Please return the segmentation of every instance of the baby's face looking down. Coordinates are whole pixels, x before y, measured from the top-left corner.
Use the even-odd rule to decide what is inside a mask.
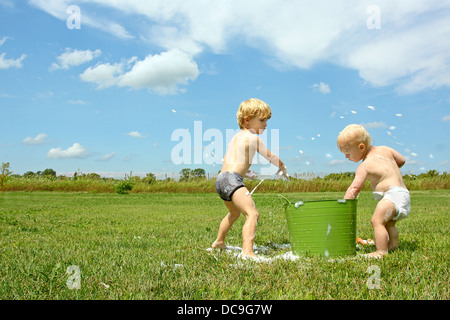
[[[367,151],[367,146],[363,143],[358,143],[360,144],[350,141],[343,140],[338,142],[338,147],[341,152],[344,153],[345,157],[351,161],[355,162],[359,162],[362,158],[363,159]]]
[[[346,158],[354,162],[358,162],[362,159],[364,159],[371,146],[371,141],[372,139],[369,134],[361,125],[352,124],[349,125],[342,131],[340,133],[337,140],[337,144],[340,151],[345,154]]]

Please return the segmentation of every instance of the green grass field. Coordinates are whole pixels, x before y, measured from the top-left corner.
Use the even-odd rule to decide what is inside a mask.
[[[400,234],[400,248],[381,260],[364,259],[361,254],[371,252],[373,247],[358,249],[356,257],[329,260],[315,257],[301,257],[293,261],[286,259],[272,259],[268,262],[256,262],[242,259],[230,252],[206,250],[215,239],[220,221],[226,213],[224,204],[215,193],[132,193],[125,195],[113,193],[41,192],[0,192],[0,299],[28,300],[33,299],[165,299],[189,300],[212,299],[282,299],[449,299],[449,226],[450,190],[433,190],[429,191],[412,191],[412,212],[409,218],[397,223]],[[256,191],[254,197],[260,216],[256,238],[256,247],[268,249],[261,253],[267,258],[283,256],[292,249],[280,246],[290,242],[283,210],[283,201],[275,194]],[[369,192],[362,192],[358,203],[357,236],[365,239],[374,237],[369,220],[376,204]],[[291,200],[336,199],[342,196],[342,192],[324,192],[320,193],[283,193]],[[242,216],[229,232],[227,244],[242,247],[241,231],[244,221]],[[374,269],[379,271],[379,286],[369,286],[375,276]]]

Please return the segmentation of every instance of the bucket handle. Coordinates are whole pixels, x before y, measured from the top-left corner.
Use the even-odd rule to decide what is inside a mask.
[[[278,197],[283,199],[287,202],[283,205],[287,206],[290,206],[292,203],[285,197],[281,195],[278,195]],[[305,203],[303,201],[299,201],[294,204],[295,206],[295,208],[297,208]]]
[[[279,194],[277,196],[280,198],[284,199],[286,201],[285,205],[287,205],[287,206],[291,204],[291,202],[285,197]]]

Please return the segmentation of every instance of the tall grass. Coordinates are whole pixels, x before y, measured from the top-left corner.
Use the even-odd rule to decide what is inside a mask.
[[[102,180],[78,179],[77,180],[71,179],[55,179],[44,177],[34,177],[28,178],[24,177],[16,178],[14,177],[9,179],[0,190],[1,191],[40,191],[79,192],[114,192],[114,185],[118,183],[118,181],[104,179]]]
[[[80,179],[76,179],[64,177],[53,178],[43,177],[11,177],[0,187],[0,191],[33,191],[88,192],[109,193],[116,192],[118,184],[123,183],[124,180],[108,178],[98,178],[92,179],[88,178]],[[351,176],[337,174],[329,178],[323,178],[301,179],[291,178],[289,183],[282,180],[266,180],[258,186],[258,192],[345,192],[352,181]],[[164,180],[156,180],[149,182],[138,177],[130,177],[125,180],[132,182],[132,186],[130,193],[180,192],[198,192],[202,193],[207,192],[215,192],[215,179],[198,178],[186,181]],[[418,176],[404,175],[405,183],[410,190],[435,190],[450,189],[450,175],[444,174],[433,176]],[[255,180],[245,179],[246,186],[250,190],[257,186],[260,180]],[[372,190],[368,181],[362,190],[367,191]]]

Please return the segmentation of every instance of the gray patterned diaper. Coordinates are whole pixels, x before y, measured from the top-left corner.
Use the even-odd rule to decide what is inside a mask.
[[[229,171],[225,171],[220,173],[217,178],[215,185],[216,190],[220,197],[222,199],[226,201],[231,201],[231,198],[234,192],[238,189],[245,186],[243,182],[243,178],[239,173]]]

